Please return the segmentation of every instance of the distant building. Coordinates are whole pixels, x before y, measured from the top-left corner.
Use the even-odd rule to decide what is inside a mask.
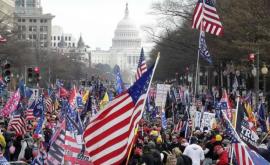
[[[51,14],[43,14],[42,8],[41,5],[40,0],[16,0],[15,7],[15,21],[17,25],[20,32],[18,36],[19,41],[20,40],[28,40],[32,41],[34,47],[35,46],[36,47],[47,48],[51,46],[51,39],[52,19],[55,17]]]
[[[52,29],[51,40],[51,44],[52,48],[57,48],[63,46],[67,47],[68,48],[75,48],[77,46],[76,39],[71,33],[66,33],[64,32],[62,27],[58,26],[53,26]],[[63,42],[64,41],[63,45],[61,45],[61,41]],[[64,40],[61,40],[62,38]]]
[[[1,20],[0,24],[0,28],[4,26],[6,26],[11,29],[6,29],[10,31],[13,26],[14,15],[15,7],[15,1],[13,0],[0,0],[0,20]]]
[[[58,55],[63,55],[68,57],[72,59],[83,63],[87,66],[89,66],[91,65],[90,60],[90,50],[88,46],[84,43],[82,36],[80,36],[78,42],[77,41],[75,37],[71,34],[69,33],[65,33],[62,27],[58,26],[53,26],[52,31],[51,42],[51,46],[53,50],[57,52]]]
[[[114,68],[115,65],[119,65],[122,72],[123,71],[127,72],[132,76],[128,78],[126,76],[126,79],[134,78],[136,69],[137,69],[138,61],[140,56],[140,52],[142,47],[142,43],[139,31],[136,26],[132,20],[129,16],[129,13],[128,4],[126,4],[125,13],[124,12],[124,17],[117,25],[112,42],[112,47],[108,50],[99,50],[101,49],[92,50],[91,55],[91,62],[93,65],[98,64],[107,64]]]

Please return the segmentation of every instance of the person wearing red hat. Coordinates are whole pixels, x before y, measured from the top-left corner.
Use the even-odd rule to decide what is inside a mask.
[[[217,159],[216,165],[228,165],[229,163],[229,158],[228,160],[229,155],[228,157],[228,152],[225,150],[224,149],[221,145],[218,145],[214,147],[214,154],[215,152],[218,156],[218,161]]]

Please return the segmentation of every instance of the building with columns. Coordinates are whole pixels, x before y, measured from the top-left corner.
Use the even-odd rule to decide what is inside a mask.
[[[51,14],[44,14],[42,8],[41,4],[41,0],[16,0],[15,5],[15,21],[18,27],[19,32],[18,37],[19,40],[27,40],[32,41],[34,47],[41,48],[49,48],[51,45],[51,39],[52,19],[55,17]]]
[[[140,56],[140,52],[142,47],[142,43],[139,31],[134,22],[130,17],[129,12],[128,4],[126,4],[126,6],[123,19],[117,24],[113,39],[112,40],[112,45],[110,49],[108,50],[103,50],[99,49],[93,50],[91,52],[91,61],[92,65],[99,64],[107,64],[111,66],[112,68],[116,65],[120,66],[121,71],[129,72],[132,77],[136,76],[135,75],[135,72],[137,68],[138,62]]]

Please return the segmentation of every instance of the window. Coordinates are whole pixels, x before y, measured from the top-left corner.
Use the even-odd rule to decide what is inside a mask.
[[[36,19],[33,19],[33,22],[36,23]]]
[[[37,35],[35,34],[32,35],[32,36],[35,41],[37,39]]]
[[[60,36],[58,36],[58,41],[60,41]]]
[[[29,39],[32,39],[32,34],[29,34]]]
[[[43,19],[41,19],[40,22],[43,23]]]
[[[23,21],[19,18],[18,21],[19,22]]]
[[[40,32],[47,32],[48,31],[48,27],[46,26],[40,26]]]
[[[29,19],[29,22],[33,22],[33,20],[31,19]]]
[[[47,23],[47,19],[44,19],[44,23]]]
[[[54,36],[54,40],[56,40],[56,36]]]
[[[65,36],[65,41],[67,41],[67,36]]]
[[[45,40],[47,40],[47,34],[43,34],[44,41]]]
[[[71,37],[69,37],[69,41],[71,41]]]
[[[37,30],[37,26],[29,26],[29,31],[33,31],[36,32]]]
[[[25,22],[25,19],[22,19],[22,22]]]
[[[22,34],[22,39],[26,39],[26,35],[24,34]]]
[[[56,43],[54,43],[54,47],[56,47]]]

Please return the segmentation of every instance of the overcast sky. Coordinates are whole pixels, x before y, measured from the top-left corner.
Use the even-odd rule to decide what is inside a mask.
[[[63,27],[65,33],[71,33],[78,39],[79,35],[82,34],[84,40],[88,45],[94,49],[97,47],[104,49],[108,49],[111,45],[112,40],[117,23],[124,17],[125,5],[128,1],[129,6],[130,16],[135,22],[139,28],[144,25],[152,25],[155,23],[155,19],[150,15],[148,13],[151,7],[152,3],[158,0],[42,0],[42,5],[44,13],[50,13],[56,16],[53,20],[53,25],[58,25]]]

